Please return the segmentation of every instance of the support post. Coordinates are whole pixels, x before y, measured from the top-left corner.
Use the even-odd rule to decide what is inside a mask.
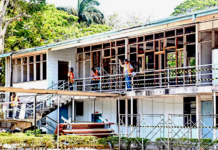
[[[11,54],[10,57],[10,68],[11,66],[10,71],[10,87],[13,87],[13,68],[12,55],[14,54]],[[9,92],[9,102],[11,102],[11,98],[12,94],[13,93]],[[10,111],[8,111],[8,116],[9,118]],[[10,104],[9,106],[6,106],[10,108]],[[6,110],[6,112],[7,112],[7,111]],[[12,111],[12,113],[13,113],[13,112]]]
[[[94,99],[94,113],[93,120],[94,118],[93,122],[95,122],[95,100],[97,99]]]
[[[120,101],[118,97],[118,116],[119,124],[118,131],[119,135],[118,133],[119,139],[119,150],[120,150],[120,144],[121,140],[120,133]]]
[[[126,105],[125,112],[125,116],[126,130],[126,136],[128,133],[128,99],[125,99],[125,107]]]
[[[36,136],[36,104],[37,94],[35,95],[34,104],[34,136]]]
[[[75,120],[75,117],[74,119],[75,115],[75,101],[73,96],[72,103],[72,122],[76,121]]]
[[[133,137],[132,131],[133,133],[133,126],[132,128],[133,124],[133,96],[131,96],[131,133],[132,135],[131,136]]]
[[[200,97],[198,94],[196,97],[196,115],[197,129],[197,135],[199,141],[201,137],[201,135],[200,122],[201,108],[201,102]]]
[[[214,115],[214,116],[213,120],[214,118],[213,123],[213,127],[214,125],[213,132],[213,140],[216,140],[217,136],[216,135],[216,123],[217,125],[216,121],[217,117],[216,110],[216,92],[213,92],[213,106],[214,110],[213,108],[214,113],[213,111]],[[214,149],[216,149],[216,145],[214,145]]]
[[[59,98],[59,94],[58,96],[58,106],[57,119],[58,128],[57,129],[57,149],[59,149],[59,125],[60,119],[59,121],[60,115],[59,117],[60,109],[59,100],[60,102]]]

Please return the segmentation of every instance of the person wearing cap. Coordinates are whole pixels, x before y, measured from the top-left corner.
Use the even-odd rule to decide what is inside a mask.
[[[133,68],[133,67],[127,59],[124,60],[124,66],[122,63],[120,59],[119,60],[120,66],[123,67],[123,73],[125,76],[125,80],[127,87],[127,89],[130,89],[131,87],[130,83],[131,79],[130,75],[132,74]]]
[[[91,72],[92,78],[93,76],[92,82],[92,86],[94,91],[96,91],[98,88],[98,84],[99,86],[100,79],[99,75],[100,75],[99,71],[93,67]]]
[[[69,90],[73,90],[74,76],[73,70],[74,71],[72,67],[68,73],[68,82]]]
[[[13,119],[17,119],[15,118],[19,116],[19,114],[17,114],[17,111],[19,103],[19,97],[15,94],[17,93],[13,93],[11,97],[11,103],[12,101],[11,106],[13,109]]]

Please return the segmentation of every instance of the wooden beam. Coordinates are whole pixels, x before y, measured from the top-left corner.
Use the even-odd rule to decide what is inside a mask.
[[[69,91],[53,90],[36,89],[26,89],[20,88],[4,87],[0,87],[0,91],[2,92],[6,92],[23,93],[28,93],[45,94],[53,94],[60,95],[77,96],[87,96],[100,97],[98,96],[107,97],[118,97],[119,95],[119,94],[103,93],[90,92],[74,91]]]

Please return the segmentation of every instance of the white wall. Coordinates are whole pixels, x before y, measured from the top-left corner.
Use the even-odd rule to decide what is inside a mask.
[[[13,83],[13,87],[18,88],[33,89],[33,88],[36,89],[47,89],[47,84],[48,86],[47,81],[48,80],[42,80],[40,81],[35,81],[27,82],[17,83]]]
[[[74,48],[68,48],[70,49],[66,49],[58,51],[48,51],[47,69],[47,75],[48,83],[48,87],[51,86],[52,82],[52,81],[57,82],[58,80],[58,61],[64,61],[69,62],[70,67],[73,67],[74,69],[74,74],[76,79],[76,49]]]
[[[164,118],[160,118],[159,116],[155,117],[146,117],[146,124],[144,121],[144,124],[152,126],[155,126],[161,121],[159,120],[164,119],[164,121],[168,121],[168,114],[183,114],[183,97],[177,97],[173,98],[163,98],[143,99],[139,99],[137,103],[138,107],[138,112],[141,116],[140,120],[142,120],[142,114],[164,114]],[[111,122],[117,123],[117,107],[116,100],[113,100],[109,101],[96,101],[95,105],[96,105],[95,110],[96,112],[97,110],[99,114],[102,114],[103,119],[107,119]],[[91,116],[94,112],[94,101],[85,101],[84,104],[84,115],[81,119],[81,117],[76,117],[76,120],[81,121],[91,121]],[[176,122],[177,125],[183,125],[183,119],[175,117],[173,117],[173,122]],[[165,128],[164,133],[162,129],[162,133],[159,132],[153,139],[160,137],[160,134],[167,136],[167,128],[166,130]],[[114,132],[118,133],[118,126],[116,125],[112,125],[112,128],[116,131]],[[153,129],[151,128],[146,128],[146,131],[144,131],[144,134],[148,133]],[[125,134],[125,126],[123,129],[123,134]],[[129,132],[131,131],[131,128],[128,128]],[[142,128],[141,130],[141,134],[143,134]],[[136,131],[132,134],[136,135]],[[154,135],[152,134],[149,136],[151,137]],[[158,132],[158,129],[154,130]]]

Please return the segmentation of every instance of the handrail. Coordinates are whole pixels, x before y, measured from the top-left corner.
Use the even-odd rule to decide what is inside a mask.
[[[51,120],[56,123],[58,122],[56,121],[51,118],[47,116],[45,117]]]

